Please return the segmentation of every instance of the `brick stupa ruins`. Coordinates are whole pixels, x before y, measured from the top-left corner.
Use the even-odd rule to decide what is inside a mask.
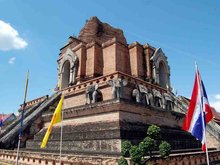
[[[170,85],[170,67],[168,63],[168,59],[161,48],[155,48],[148,44],[141,44],[137,42],[128,44],[122,30],[113,27],[106,23],[102,23],[97,17],[92,17],[87,21],[85,25],[81,30],[78,37],[70,36],[67,43],[60,49],[60,53],[58,59],[58,82],[61,86],[61,90],[50,97],[46,96],[28,102],[25,113],[24,126],[24,131],[25,135],[22,140],[22,146],[25,150],[45,152],[59,152],[60,136],[60,124],[54,126],[46,148],[40,150],[40,145],[47,129],[55,108],[62,93],[65,97],[63,107],[63,144],[62,149],[64,153],[83,154],[120,155],[121,151],[121,144],[123,140],[129,140],[135,144],[145,137],[147,127],[152,124],[160,125],[162,132],[162,137],[171,144],[173,150],[200,148],[201,143],[189,134],[181,130],[184,114],[187,109],[188,104],[186,99],[177,97],[172,93]],[[0,142],[1,148],[12,149],[17,147],[19,123],[19,119],[16,119],[12,124],[5,128],[1,136]],[[213,147],[219,141],[215,137],[215,130],[210,125],[210,138],[212,138]]]

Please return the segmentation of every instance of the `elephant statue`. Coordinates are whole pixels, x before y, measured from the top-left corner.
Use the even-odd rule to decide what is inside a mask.
[[[139,85],[139,89],[140,91],[143,95],[143,101],[145,105],[153,105],[154,104],[153,99],[153,95],[151,91],[149,91],[151,90],[142,85]]]
[[[98,88],[98,84],[94,84],[96,85],[89,85],[86,89],[86,104],[89,104],[97,102],[98,98],[98,92],[99,94]]]
[[[128,82],[124,79],[118,78],[116,79],[110,80],[107,82],[112,88],[112,96],[113,100],[115,98],[122,98],[124,93],[124,86],[126,86]]]
[[[158,107],[162,107],[161,108],[163,107],[162,102],[163,97],[162,96],[160,92],[161,91],[155,90],[157,89],[152,89],[154,100],[154,105]]]
[[[133,89],[132,94],[132,95],[135,99],[135,100],[137,103],[141,103],[142,101],[142,97],[140,92],[137,86],[137,89]]]
[[[147,96],[149,101],[149,105],[152,105],[150,106],[154,105],[154,98],[151,90],[149,88]]]
[[[141,102],[145,104],[146,105],[153,105],[153,96],[151,92],[144,86],[140,84],[141,85],[136,85],[136,88],[138,89],[134,89],[132,92],[132,96],[135,97],[136,101],[136,102],[140,103]]]
[[[164,108],[168,110],[173,110],[174,103],[173,105],[174,101],[172,97],[169,93],[165,93],[163,94],[164,100],[164,106],[165,104]]]

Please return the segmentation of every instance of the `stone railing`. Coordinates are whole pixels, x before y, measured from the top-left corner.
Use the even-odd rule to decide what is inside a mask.
[[[201,165],[205,165],[207,160],[206,159],[206,154],[203,152],[193,152],[191,153],[187,153],[173,154],[169,156],[169,158],[164,161],[163,159],[159,159],[154,162],[155,164],[174,164],[183,165],[190,164]],[[209,151],[209,159],[210,163],[215,163],[215,162],[220,160],[220,151]]]
[[[207,131],[215,137],[216,139],[220,140],[220,125],[218,124],[213,120],[211,121],[207,124]],[[186,102],[188,101],[181,97],[178,99],[178,103],[182,110],[182,113],[186,114],[188,110],[189,102]]]
[[[149,159],[145,164],[146,165],[152,164],[153,165],[204,165],[208,164],[206,163],[207,161],[205,152],[188,152],[190,153],[185,153],[171,154],[168,158],[164,159],[160,158],[159,156],[154,158]],[[217,151],[209,151],[209,162],[214,165],[220,162],[220,152],[219,150]],[[133,161],[132,161],[129,159],[127,159],[130,165],[134,165]]]
[[[11,124],[4,128],[3,126],[3,129],[0,135],[0,138],[7,134],[7,133],[16,127],[16,125],[20,124],[21,115],[15,119]],[[24,114],[24,118],[25,118],[35,111],[42,103],[42,102],[46,101],[46,97],[45,99],[31,107],[26,110]]]
[[[195,165],[205,165],[206,163],[206,156],[204,152],[189,152],[191,153],[186,153],[172,154],[166,159],[161,159],[160,157],[156,157],[147,161],[146,164],[171,165],[184,165],[188,164]],[[118,157],[112,157],[94,156],[72,155],[68,155],[64,154],[61,158],[61,165],[82,165],[80,164],[87,165],[116,165],[117,163]],[[60,165],[60,159],[59,155],[50,153],[44,153],[25,151],[21,151],[19,155],[19,160],[18,160],[20,165]],[[16,160],[16,151],[10,150],[0,150],[0,163],[4,162],[14,164]],[[215,164],[220,161],[220,152],[219,150],[217,151],[209,151],[209,159],[210,163]],[[129,159],[127,159],[129,164],[131,165],[135,164]]]
[[[34,121],[42,114],[42,112],[46,110],[49,106],[54,104],[59,98],[61,94],[61,92],[58,92],[56,93],[47,99],[45,97],[45,101],[40,104],[34,111],[29,113],[29,115],[27,115],[28,111],[30,111],[30,108],[26,113],[25,111],[24,117],[25,115],[23,122],[23,130],[24,130]],[[8,147],[12,147],[13,145],[12,141],[13,142],[15,143],[17,141],[13,141],[18,135],[20,127],[20,122],[19,124],[18,121],[14,123],[12,123],[13,127],[9,126],[10,128],[7,129],[7,133],[5,130],[5,134],[1,137],[0,142],[2,146],[0,147],[4,146],[5,148]]]
[[[175,103],[174,111],[185,114],[186,113],[188,109],[188,105],[183,102],[180,98],[174,95],[171,96],[174,98],[174,105]]]
[[[60,161],[60,157],[58,154],[48,153],[33,152],[27,151],[22,151],[19,153],[19,157],[18,161],[20,165],[82,165],[80,164],[89,165],[101,165],[99,164],[106,165],[113,165],[117,164],[117,157],[105,157],[101,156],[101,157],[97,156],[93,156],[73,155],[69,155],[63,154],[61,158],[61,164]],[[16,161],[16,151],[10,150],[0,150],[0,163],[2,162],[14,164]]]
[[[163,92],[167,91],[166,89],[154,84],[150,83],[147,82],[138,78],[135,78],[130,75],[123,73],[118,71],[108,75],[98,77],[91,80],[86,81],[76,85],[62,89],[62,91],[66,96],[69,95],[80,92],[81,91],[85,91],[86,87],[89,85],[95,84],[96,83],[101,87],[107,85],[108,80],[115,79],[115,78],[119,78],[124,79],[128,81],[128,83],[136,84],[140,84],[145,86],[150,89],[156,89],[161,92]]]
[[[49,95],[45,95],[45,96],[40,97],[30,101],[26,102],[26,104],[25,109],[26,109],[32,106],[37,103],[41,102],[49,97],[47,96]],[[19,110],[18,111],[20,112],[22,110],[23,104],[21,104]]]
[[[216,122],[212,121],[210,121],[207,125],[207,131],[213,135],[213,136],[219,140],[220,140],[220,127]]]

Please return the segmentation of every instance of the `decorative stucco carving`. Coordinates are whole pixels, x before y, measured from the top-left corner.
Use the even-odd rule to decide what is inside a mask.
[[[62,86],[64,75],[65,74],[67,73],[64,73],[65,65],[65,64],[69,62],[70,66],[69,70],[68,85],[69,86],[70,86],[76,83],[76,78],[78,70],[79,65],[79,61],[77,56],[69,47],[66,52],[60,62],[60,64],[58,70],[58,74],[59,84],[61,84]]]
[[[163,52],[161,48],[158,48],[154,53],[151,58],[150,60],[151,60],[153,66],[152,67],[152,73],[154,82],[160,85],[165,88],[170,87],[170,68],[168,64],[167,58]]]
[[[161,92],[155,89],[152,89],[152,91],[154,98],[154,106],[163,108],[162,100],[163,98]]]
[[[94,103],[98,101],[98,95],[100,92],[98,89],[98,84],[94,84],[96,85],[89,85],[86,89],[86,104],[89,104]]]
[[[146,105],[153,105],[153,96],[151,92],[146,87],[142,85],[136,85],[136,90],[135,88],[132,92],[132,96],[135,97],[136,101],[136,102],[140,103],[144,103]]]
[[[163,94],[159,91],[155,89],[149,89],[143,85],[136,85],[136,88],[132,91],[132,95],[137,103],[142,103],[146,105],[149,105],[159,107],[168,110],[173,110],[174,108],[174,100],[172,96],[169,92],[164,92]]]
[[[118,78],[116,79],[110,80],[107,82],[112,88],[112,98],[123,98],[124,92],[124,86],[126,86],[128,82],[124,79]]]
[[[174,100],[172,96],[170,95],[172,94],[166,93],[163,94],[164,102],[164,108],[168,110],[173,110],[174,108]]]

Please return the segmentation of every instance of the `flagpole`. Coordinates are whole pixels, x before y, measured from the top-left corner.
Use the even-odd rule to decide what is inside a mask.
[[[2,133],[3,121],[3,119],[4,113],[2,115],[1,122],[0,131],[0,135]]]
[[[61,129],[60,142],[60,165],[61,165],[61,161],[62,147],[62,141],[63,127],[63,111],[61,109],[62,114],[61,119]]]
[[[205,129],[204,134],[204,140],[206,153],[207,165],[209,165],[209,160],[208,149],[207,145],[206,132],[205,122],[206,123],[205,121],[203,109],[203,102],[203,98],[201,98],[202,102],[202,104],[199,105],[202,106],[202,108],[200,108],[202,112],[201,111],[202,115],[202,126],[204,131]],[[196,69],[196,73],[198,77],[197,76],[198,81],[199,79],[200,93],[202,97],[203,95],[201,88],[202,84],[200,74],[198,71],[198,67],[196,61],[195,63]]]
[[[209,158],[207,145],[206,134],[206,129],[204,127],[205,131],[204,139],[205,143],[206,153],[207,165],[209,165]],[[203,128],[204,126],[204,118],[203,120]]]
[[[26,102],[26,97],[27,93],[28,81],[29,71],[28,69],[26,77],[26,81],[24,95],[24,99],[22,108],[22,112],[20,122],[19,138],[18,141],[17,156],[16,159],[16,165],[18,165],[19,153],[20,146],[22,135],[22,128],[24,115],[24,111]]]

